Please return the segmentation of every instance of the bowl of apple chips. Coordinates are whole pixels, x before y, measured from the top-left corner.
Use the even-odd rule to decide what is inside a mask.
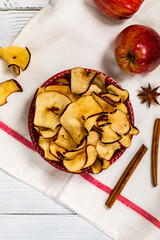
[[[45,82],[41,87],[37,89],[30,106],[28,123],[30,136],[35,148],[42,157],[53,166],[63,171],[74,173],[92,173],[96,174],[106,169],[112,164],[124,153],[125,149],[130,147],[133,135],[137,135],[139,131],[134,125],[134,118],[133,109],[129,97],[129,93],[120,86],[117,82],[107,75],[98,71],[77,67],[70,70],[64,71],[55,75]]]

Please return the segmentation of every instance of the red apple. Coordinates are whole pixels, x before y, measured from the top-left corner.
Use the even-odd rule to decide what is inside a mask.
[[[131,25],[124,29],[116,38],[114,44],[114,54],[117,62],[120,68],[125,71],[129,73],[138,74],[146,73],[151,71],[155,69],[159,66],[160,62],[160,35],[154,30],[153,29],[146,26],[140,25]]]
[[[144,0],[94,0],[94,1],[98,7],[99,7],[101,11],[110,17],[114,19],[118,19],[119,20],[131,17],[134,13],[138,11],[139,8]]]

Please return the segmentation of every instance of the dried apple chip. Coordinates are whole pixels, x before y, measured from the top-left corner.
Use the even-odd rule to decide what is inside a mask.
[[[20,74],[20,67],[14,64],[12,64],[8,66],[9,68],[13,67],[13,69],[17,76],[21,75]]]
[[[127,134],[123,135],[122,136],[122,137],[119,142],[125,147],[129,148],[131,144],[131,136],[133,135],[137,135],[139,132],[139,130],[135,127],[131,125],[130,128],[129,132]]]
[[[22,92],[23,90],[22,88],[16,80],[12,79],[10,80],[8,80],[4,82],[0,83],[0,106],[5,104],[6,102],[7,104],[7,100],[6,100],[8,96],[14,92]]]
[[[40,94],[45,92],[45,88],[43,87],[39,87],[41,88],[38,88],[36,92],[36,96],[38,96]]]
[[[104,92],[106,92],[105,86],[106,82],[105,81],[106,77],[105,76],[101,74],[97,74],[92,83],[92,84],[96,85]]]
[[[27,68],[30,62],[31,55],[27,47],[25,48],[20,47],[16,46],[11,46],[7,48],[0,48],[0,58],[1,56],[6,63],[7,63],[8,67],[13,66],[14,66],[14,71],[15,69],[16,74],[20,72],[17,69],[18,66],[23,71]],[[16,65],[17,67],[15,67]]]
[[[49,85],[43,90],[48,91],[52,91],[59,92],[65,95],[66,96],[73,102],[79,99],[81,97],[79,96],[74,94],[70,91],[70,87],[67,85]]]
[[[113,155],[116,150],[121,148],[120,144],[117,142],[110,144],[103,144],[100,140],[97,144],[96,148],[98,153],[100,157],[104,159],[109,160],[111,159]]]
[[[110,166],[110,162],[105,160],[106,159],[101,160],[103,161],[102,166],[103,171],[104,170],[108,168]]]
[[[75,148],[75,149],[70,151],[66,151],[64,154],[65,159],[67,160],[71,160],[78,156],[80,154],[85,152],[86,144],[87,142],[85,138],[80,145]]]
[[[129,133],[131,135],[137,135],[139,132],[139,130],[131,124],[131,127]]]
[[[67,79],[63,78],[59,79],[57,79],[53,82],[58,83],[60,83],[65,85],[69,85],[69,83]]]
[[[97,85],[91,84],[88,90],[88,91],[81,95],[84,96],[89,96],[93,93],[91,92],[96,92],[94,93],[98,94],[102,91]]]
[[[112,123],[111,124],[111,127],[113,131],[114,131],[120,135],[122,135],[128,133],[130,129],[130,123],[128,119],[126,114],[123,111],[119,110],[115,110],[115,112],[114,113],[108,114],[108,122]]]
[[[116,105],[116,109],[120,110],[127,114],[128,114],[128,110],[127,106],[123,103],[117,103]]]
[[[37,131],[39,134],[40,135],[45,139],[50,139],[54,137],[57,133],[60,127],[61,126],[57,126],[54,131],[51,129],[39,126],[34,126],[34,127]]]
[[[56,137],[55,143],[60,146],[64,148],[69,151],[72,150],[74,150],[75,149],[77,145],[73,140],[69,133],[61,126],[58,132],[57,139]]]
[[[71,69],[71,92],[75,94],[82,94],[86,92],[91,84],[97,73],[96,71],[92,71],[91,73],[87,73],[86,70],[80,67],[76,67],[76,68]]]
[[[114,94],[108,93],[104,93],[100,95],[102,96],[100,97],[102,97],[107,100],[113,101],[115,103],[119,103],[121,99],[120,98],[119,96]]]
[[[64,166],[71,172],[77,172],[81,170],[84,166],[86,162],[86,154],[85,152],[77,156],[73,159],[69,161],[64,159],[63,162]]]
[[[85,168],[89,167],[93,165],[97,158],[97,152],[95,147],[91,145],[88,145],[86,148],[86,156],[87,160],[86,158],[86,163],[83,168]]]
[[[109,112],[107,113],[111,112],[114,112],[115,110],[116,105],[110,103],[106,101],[99,96],[94,92],[92,92],[92,96],[96,102],[100,105],[103,110],[103,112]]]
[[[128,99],[129,95],[128,91],[126,90],[120,89],[120,88],[116,86],[111,84],[112,85],[108,85],[106,88],[107,92],[109,93],[118,95],[120,97],[122,102],[124,102]]]
[[[101,172],[102,168],[102,166],[101,162],[99,158],[97,158],[97,159],[93,165],[91,166],[92,170],[92,172],[95,174],[99,174],[97,173]]]
[[[55,157],[50,153],[49,148],[51,140],[49,139],[44,139],[41,135],[39,138],[39,145],[44,151],[44,155],[46,159],[55,161],[59,161],[59,159]]]
[[[131,144],[131,135],[129,134],[125,135],[122,135],[122,137],[119,142],[124,146],[124,147],[129,148]]]
[[[90,131],[92,128],[96,123],[96,121],[98,117],[98,115],[93,115],[95,116],[88,117],[84,122],[84,126],[88,133],[89,131],[90,133]]]
[[[59,118],[61,114],[67,105],[71,102],[69,98],[62,94],[58,92],[43,92],[36,97],[35,106],[35,107],[34,126],[40,126],[52,129],[54,132],[55,130],[55,129],[60,123]]]
[[[52,140],[50,143],[49,148],[49,152],[56,158],[60,160],[62,160],[64,157],[63,156],[66,151],[66,150],[58,145]]]
[[[99,140],[99,136],[100,137],[98,133],[94,131],[90,131],[87,137],[87,145],[91,145],[95,147],[96,147],[97,144]]]
[[[122,137],[119,135],[114,131],[113,130],[111,127],[111,124],[105,124],[100,127],[102,131],[102,133],[100,139],[103,144],[109,144],[119,141]]]

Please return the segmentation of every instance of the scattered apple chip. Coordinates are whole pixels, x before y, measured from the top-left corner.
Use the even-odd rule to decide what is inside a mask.
[[[115,152],[116,150],[121,148],[120,144],[117,142],[110,144],[103,144],[100,140],[97,144],[96,148],[99,156],[104,159],[106,160],[110,160]]]
[[[8,80],[4,82],[0,83],[0,106],[5,104],[6,102],[7,104],[7,100],[6,100],[8,96],[14,92],[22,92],[23,90],[22,88],[16,80],[10,79],[12,80]]]
[[[100,105],[104,113],[105,112],[109,112],[108,113],[116,111],[115,110],[116,105],[112,104],[114,105],[112,105],[106,101],[104,100],[94,92],[92,92],[92,96],[96,102]]]
[[[77,172],[81,170],[84,166],[86,163],[86,153],[81,153],[83,154],[78,155],[73,159],[69,161],[64,159],[63,162],[64,166],[71,172]]]
[[[77,145],[73,140],[69,133],[64,129],[65,128],[61,126],[58,132],[57,139],[55,141],[56,144],[64,148],[69,151],[72,150],[74,150],[75,149]]]
[[[97,74],[97,72],[95,71],[90,72],[92,73],[87,73],[86,70],[80,67],[76,67],[71,70],[71,92],[75,94],[82,94],[86,92],[87,92],[87,91],[93,80]]]
[[[93,165],[91,166],[92,170],[92,172],[95,174],[99,174],[97,173],[101,172],[102,168],[102,166],[101,162],[99,158],[97,158],[97,159]]]
[[[94,131],[90,131],[87,137],[87,145],[91,145],[95,147],[96,147],[97,144],[99,140],[99,136],[100,137],[98,133]]]
[[[93,165],[97,158],[97,152],[95,147],[91,145],[88,145],[86,148],[86,163],[83,168],[85,168],[89,167]]]
[[[71,102],[69,98],[62,94],[58,92],[45,92],[40,94],[36,97],[35,106],[35,111],[34,122],[35,126],[41,126],[43,127],[53,129],[51,130],[55,131],[55,129],[60,123],[59,118],[61,114],[67,105]]]
[[[129,94],[127,90],[123,90],[116,86],[111,84],[112,85],[108,85],[106,88],[107,92],[109,93],[118,95],[121,99],[121,102],[125,102],[129,97]]]
[[[50,143],[49,148],[50,153],[56,158],[60,160],[62,160],[64,157],[63,156],[66,151],[66,150],[58,145],[52,140]]]
[[[81,140],[87,135],[87,133],[84,127],[84,122],[89,116],[93,115],[102,111],[102,109],[99,105],[92,97],[93,96],[84,96],[77,100],[77,101],[70,104],[67,108],[63,114],[60,119],[60,122],[62,125],[69,133],[72,137],[74,141],[78,144],[80,144]],[[75,130],[76,128],[76,132]]]
[[[7,48],[0,48],[0,58],[1,56],[6,63],[7,63],[8,67],[13,66],[14,66],[14,69],[17,75],[17,72],[19,76],[19,70],[16,68],[19,67],[23,72],[28,66],[30,61],[31,55],[27,47],[25,48],[20,47],[16,46],[11,46]],[[18,67],[15,67],[16,66]]]
[[[122,137],[119,135],[114,131],[113,130],[111,127],[111,124],[104,124],[104,126],[101,126],[102,132],[102,134],[100,139],[103,144],[109,144],[119,141]]]
[[[55,161],[59,161],[59,159],[55,157],[50,153],[49,148],[51,140],[49,139],[44,139],[41,135],[39,138],[39,145],[44,151],[44,155],[46,159]]]
[[[34,126],[37,131],[39,134],[40,135],[45,139],[50,139],[54,137],[57,133],[60,127],[61,126],[57,126],[54,131],[51,129],[39,126]]]
[[[106,92],[105,86],[106,84],[105,79],[107,78],[105,76],[101,74],[97,74],[92,83],[93,84],[97,86],[104,92]]]
[[[126,114],[123,111],[119,110],[115,110],[115,112],[114,113],[108,114],[108,122],[112,123],[111,124],[111,127],[113,131],[114,131],[120,135],[122,135],[128,133],[130,129],[130,123],[128,119]]]

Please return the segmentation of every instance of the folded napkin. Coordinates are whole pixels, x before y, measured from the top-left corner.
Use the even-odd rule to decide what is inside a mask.
[[[23,88],[23,93],[14,93],[8,99],[8,103],[0,107],[0,165],[1,169],[60,202],[80,215],[109,235],[115,239],[124,240],[135,240],[140,239],[151,240],[156,240],[160,239],[160,207],[159,203],[160,195],[160,186],[153,188],[151,181],[151,146],[153,127],[155,118],[160,117],[160,111],[159,106],[153,105],[150,109],[144,104],[140,104],[140,99],[136,96],[141,86],[147,86],[149,82],[153,87],[159,86],[160,67],[154,71],[145,75],[133,76],[122,72],[116,64],[113,54],[112,47],[113,40],[119,32],[127,26],[135,23],[147,25],[160,32],[160,0],[145,0],[140,9],[132,18],[124,21],[115,21],[108,18],[98,10],[92,0],[58,0],[56,1],[51,1],[49,5],[42,10],[31,20],[14,41],[13,45],[27,46],[30,50],[32,55],[30,64],[27,70],[17,77],[9,70],[4,62],[0,60],[0,80],[1,82],[11,78],[16,78]],[[31,144],[27,126],[28,118],[28,112],[31,101],[35,91],[43,82],[53,75],[63,70],[72,68],[76,66],[79,66],[98,70],[108,74],[122,85],[123,88],[129,91],[135,115],[135,125],[140,129],[140,134],[134,137],[130,148],[126,150],[122,157],[108,169],[97,175],[76,175],[63,172],[51,166],[40,157]],[[135,153],[143,142],[149,149],[118,199],[111,210],[106,209],[105,203],[112,189]]]

